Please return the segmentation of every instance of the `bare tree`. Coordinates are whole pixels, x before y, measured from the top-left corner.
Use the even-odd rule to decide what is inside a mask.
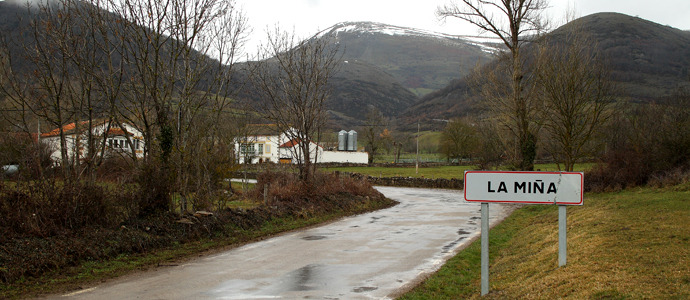
[[[326,122],[324,103],[330,94],[329,81],[337,68],[340,57],[337,44],[333,43],[328,39],[322,38],[315,38],[298,41],[294,35],[282,31],[277,27],[273,32],[268,32],[268,44],[263,47],[259,56],[260,60],[254,63],[251,73],[251,79],[252,83],[264,102],[259,106],[259,112],[266,118],[276,124],[280,132],[285,134],[287,140],[297,144],[297,152],[292,154],[296,158],[302,181],[308,181],[312,180],[313,170],[312,161],[316,161],[317,148],[311,146],[314,141],[318,144],[322,128]]]
[[[177,123],[174,142],[174,164],[177,169],[177,187],[181,195],[194,194],[196,198],[209,193],[212,189],[209,167],[212,160],[208,153],[212,153],[218,140],[220,115],[230,103],[230,98],[235,91],[231,81],[235,61],[244,39],[247,26],[245,17],[234,5],[232,1],[205,0],[201,1],[173,1],[174,28],[171,34],[176,41],[185,41],[172,43],[171,52],[180,57],[175,71],[178,84],[173,85],[175,101],[172,112],[177,116]],[[219,61],[210,58],[210,55],[218,56]],[[183,210],[186,210],[186,203],[183,203]]]
[[[222,129],[218,122],[229,105],[235,89],[231,83],[235,62],[246,38],[247,26],[246,19],[234,1],[214,0],[127,0],[121,1],[109,0],[115,12],[126,20],[128,26],[123,26],[120,33],[125,39],[125,48],[121,54],[123,61],[132,67],[125,76],[126,80],[123,105],[119,105],[119,116],[142,131],[145,139],[144,159],[151,163],[153,157],[157,158],[177,190],[182,196],[181,209],[187,210],[187,194],[200,194],[212,186],[210,177],[204,175],[213,159],[201,153],[210,153],[221,140],[217,137]]]
[[[499,122],[492,119],[484,119],[477,121],[477,124],[476,128],[479,139],[479,149],[482,149],[477,153],[476,160],[478,169],[485,170],[491,169],[500,166],[505,160],[505,153],[504,149],[506,144],[498,127]]]
[[[66,178],[84,173],[94,180],[94,171],[103,161],[109,127],[99,134],[93,131],[94,126],[104,124],[124,129],[124,123],[137,127],[144,133],[144,160],[152,164],[141,169],[155,177],[150,182],[159,186],[141,186],[158,189],[152,209],[168,209],[170,192],[175,189],[185,196],[189,194],[207,195],[221,179],[216,165],[227,171],[229,162],[234,160],[217,152],[218,147],[227,149],[234,141],[228,134],[226,114],[236,87],[231,81],[236,59],[246,38],[247,25],[245,17],[233,1],[215,0],[86,0],[48,0],[28,5],[31,22],[24,33],[31,41],[11,46],[12,33],[0,33],[3,43],[0,53],[1,89],[10,107],[28,133],[30,116],[35,115],[50,127],[59,128],[61,161]],[[78,136],[69,150],[64,124],[73,122]],[[132,161],[136,162],[135,142],[125,131]],[[85,154],[67,155],[87,149]],[[17,71],[15,66],[29,66]],[[182,210],[188,207],[183,200]]]
[[[399,163],[403,148],[405,145],[409,145],[411,143],[410,141],[412,137],[409,133],[399,132],[401,131],[396,131],[393,133],[392,140],[392,145],[394,152],[394,161],[395,163]]]
[[[25,120],[25,112],[29,112],[46,121],[52,127],[59,129],[60,164],[62,168],[64,177],[68,179],[72,177],[70,158],[68,154],[67,138],[62,126],[75,116],[77,107],[72,96],[74,79],[72,75],[74,68],[71,57],[71,49],[75,40],[71,34],[72,28],[71,18],[65,16],[71,14],[70,7],[64,7],[58,3],[48,3],[40,2],[36,5],[26,4],[26,8],[31,19],[29,27],[25,33],[28,37],[29,42],[20,41],[18,45],[10,45],[9,40],[13,39],[12,33],[3,33],[3,41],[7,54],[7,64],[4,70],[7,81],[3,88],[4,93],[9,100],[10,106],[15,110],[22,112],[22,119]],[[14,67],[20,67],[17,61],[22,61],[27,65],[23,67],[30,70],[32,74],[15,70]]]
[[[458,163],[462,158],[470,158],[476,151],[478,144],[478,136],[476,129],[469,123],[465,120],[461,119],[451,119],[441,133],[440,150],[448,159],[458,159]]]
[[[360,134],[364,143],[365,149],[368,153],[368,163],[373,163],[378,155],[382,147],[384,147],[381,137],[382,134],[386,125],[386,121],[382,113],[376,107],[370,106],[366,115],[365,123],[360,130]]]
[[[532,90],[528,87],[529,82],[524,60],[521,50],[527,40],[542,31],[545,26],[541,13],[547,6],[546,0],[463,0],[437,8],[437,15],[443,19],[452,17],[460,19],[474,25],[482,31],[491,33],[500,39],[510,52],[505,62],[510,84],[506,86],[499,85],[501,90],[494,88],[490,95],[491,109],[503,117],[499,119],[515,138],[516,167],[523,170],[532,170],[536,151],[536,111],[534,107],[534,98],[527,94]]]
[[[8,95],[16,110],[23,111],[28,110],[43,121],[44,127],[59,128],[61,163],[64,172],[63,176],[80,176],[87,173],[89,180],[93,180],[96,168],[101,164],[105,151],[108,128],[102,133],[93,132],[94,126],[104,122],[109,125],[114,118],[114,106],[120,94],[123,71],[123,64],[116,50],[121,50],[123,36],[113,35],[114,28],[126,22],[115,22],[115,16],[109,12],[106,3],[96,0],[86,2],[71,0],[59,0],[27,4],[30,25],[27,29],[31,34],[29,39],[16,38],[20,45],[13,46],[3,42],[6,48],[23,49],[23,53],[11,53],[7,56],[16,63],[9,63],[8,77],[13,80],[2,89]],[[74,123],[75,136],[70,139],[72,146],[68,150],[63,125]],[[27,77],[27,70],[36,70]],[[24,125],[27,118],[22,116]],[[70,152],[75,155],[68,158]],[[4,42],[9,37],[3,36]],[[20,70],[12,70],[18,66]]]
[[[609,70],[597,50],[596,44],[585,36],[581,31],[575,30],[545,41],[540,45],[536,74],[543,109],[542,113],[543,127],[551,142],[550,149],[558,161],[563,163],[566,171],[572,171],[575,163],[579,159],[586,155],[591,155],[593,149],[591,145],[594,136],[611,114],[613,84],[609,78]]]
[[[70,25],[68,31],[68,40],[64,41],[65,47],[60,50],[67,54],[73,67],[70,94],[77,109],[75,113],[74,123],[78,132],[86,132],[79,135],[75,143],[75,153],[79,153],[81,148],[86,148],[85,152],[74,162],[80,174],[86,174],[91,182],[95,179],[95,171],[102,164],[106,151],[108,134],[112,125],[117,118],[115,107],[121,92],[123,76],[125,68],[116,50],[124,48],[123,40],[113,35],[114,29],[123,25],[114,21],[114,16],[108,10],[107,2],[99,0],[92,0],[87,2],[72,0],[59,0],[63,11],[58,14]],[[98,125],[105,125],[103,132],[95,132],[94,128]],[[131,150],[132,158],[135,158],[135,152]]]

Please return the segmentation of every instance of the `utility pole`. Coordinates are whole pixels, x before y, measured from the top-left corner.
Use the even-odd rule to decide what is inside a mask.
[[[420,125],[418,121],[418,132],[416,138],[416,159],[415,174],[418,174],[419,156],[419,143]]]

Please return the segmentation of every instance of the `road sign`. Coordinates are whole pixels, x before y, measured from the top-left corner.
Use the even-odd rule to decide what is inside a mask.
[[[559,205],[559,267],[565,265],[567,261],[566,205],[583,205],[583,194],[584,176],[582,172],[537,172],[515,171],[466,171],[464,175],[464,196],[466,201],[473,202],[481,202],[482,225],[481,232],[481,296],[486,295],[489,291],[489,228],[488,224],[489,214],[489,202],[502,203],[549,204]]]
[[[515,171],[466,171],[464,177],[464,193],[466,201],[473,202],[523,203],[530,204],[583,205],[583,190],[584,176],[582,172],[537,172]]]

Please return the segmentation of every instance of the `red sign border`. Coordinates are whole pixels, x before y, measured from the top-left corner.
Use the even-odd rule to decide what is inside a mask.
[[[529,171],[465,171],[463,178],[463,196],[466,202],[499,203],[527,204],[538,204],[547,205],[551,204],[560,205],[582,205],[584,196],[584,174],[581,172],[557,172],[549,171],[551,172]],[[467,199],[467,173],[481,173],[504,174],[559,174],[580,175],[581,189],[580,202],[576,203],[568,202],[557,202],[553,203],[547,202],[521,201],[512,201],[490,200],[471,200]]]

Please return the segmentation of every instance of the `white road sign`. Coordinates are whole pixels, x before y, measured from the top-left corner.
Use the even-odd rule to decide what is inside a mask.
[[[488,202],[565,205],[583,205],[583,192],[584,176],[582,172],[535,172],[513,171],[466,171],[464,177],[464,193],[466,201],[473,202]]]

